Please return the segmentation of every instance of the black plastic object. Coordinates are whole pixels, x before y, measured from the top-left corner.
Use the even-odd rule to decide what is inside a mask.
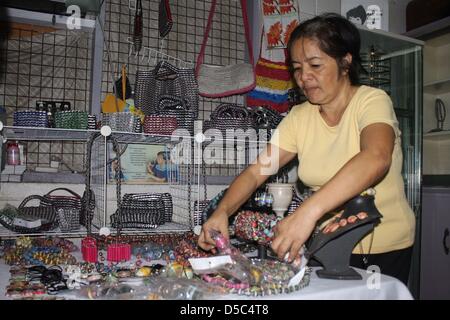
[[[160,37],[162,38],[166,37],[171,30],[173,25],[173,21],[171,13],[170,5],[169,4],[169,0],[160,0],[159,7],[158,22],[158,26]]]
[[[322,264],[323,269],[317,271],[317,275],[321,278],[348,280],[361,280],[362,276],[349,266],[350,262],[350,258],[353,249],[362,238],[373,230],[375,226],[379,223],[382,216],[376,207],[374,201],[374,196],[368,195],[359,195],[347,202],[344,207],[344,211],[340,219],[345,219],[352,215],[356,216],[359,212],[366,212],[368,216],[364,219],[359,219],[354,223],[339,228],[334,232],[325,234],[322,230],[312,241],[305,255],[308,259],[313,258]]]
[[[141,0],[137,0],[136,5],[136,9],[134,22],[133,39],[133,45],[135,53],[140,51],[142,47],[143,31],[143,15],[142,4]]]

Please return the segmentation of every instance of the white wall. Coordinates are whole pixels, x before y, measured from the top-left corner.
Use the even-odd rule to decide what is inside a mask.
[[[389,0],[389,31],[398,34],[402,34],[406,32],[406,8],[408,4],[412,0]]]

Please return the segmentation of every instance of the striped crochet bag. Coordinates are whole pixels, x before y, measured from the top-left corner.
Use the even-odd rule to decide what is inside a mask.
[[[260,56],[255,68],[256,80],[256,87],[247,94],[247,106],[253,107],[260,106],[269,106],[281,113],[288,111],[289,107],[288,91],[294,87],[294,82],[291,77],[287,64],[284,62],[274,62]]]

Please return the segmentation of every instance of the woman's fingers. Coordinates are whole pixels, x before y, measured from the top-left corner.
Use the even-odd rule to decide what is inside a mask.
[[[291,244],[289,240],[284,238],[285,239],[282,239],[279,237],[275,239],[275,240],[272,244],[272,248],[277,255],[278,258],[283,261],[291,246]]]
[[[291,263],[296,259],[299,254],[302,244],[298,242],[294,242],[291,246],[291,248],[289,252],[289,256],[288,259],[289,263]]]

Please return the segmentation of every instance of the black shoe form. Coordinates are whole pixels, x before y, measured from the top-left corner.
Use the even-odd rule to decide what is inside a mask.
[[[341,219],[346,219],[351,216],[355,216],[361,212],[367,213],[367,217],[363,219],[358,219],[353,223],[348,223],[344,227],[340,227],[333,232],[325,233],[321,230],[312,241],[307,251],[306,256],[308,259],[313,257],[323,265],[324,269],[317,271],[318,276],[322,278],[339,279],[362,279],[361,275],[349,266],[351,256],[353,249],[362,238],[373,230],[375,226],[379,223],[382,216],[375,206],[374,197],[369,195],[360,195],[348,201],[345,205],[343,215],[335,221],[337,222]]]

